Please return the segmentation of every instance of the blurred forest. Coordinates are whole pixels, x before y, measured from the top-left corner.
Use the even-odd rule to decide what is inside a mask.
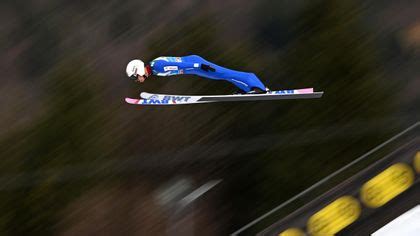
[[[420,3],[414,0],[338,1],[326,0],[304,1],[245,1],[233,0],[217,1],[167,0],[147,1],[93,1],[43,0],[15,1],[5,0],[0,3],[0,68],[1,84],[0,183],[0,235],[121,235],[166,235],[178,216],[171,213],[174,206],[156,200],[161,189],[179,179],[189,179],[188,189],[197,187],[210,180],[223,180],[218,186],[195,204],[193,233],[203,235],[226,235],[288,199],[361,155],[419,119],[420,56]],[[135,57],[147,61],[159,56],[180,56],[196,54],[224,67],[254,72],[272,89],[313,87],[326,93],[322,99],[308,100],[229,103],[168,107],[135,107],[124,104],[124,96],[134,97],[142,91],[178,94],[228,94],[236,89],[226,83],[189,77],[153,78],[138,86],[125,77],[125,64]],[[188,212],[180,218],[191,221]]]

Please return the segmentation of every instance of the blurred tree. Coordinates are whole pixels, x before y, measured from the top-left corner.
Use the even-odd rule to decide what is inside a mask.
[[[0,221],[2,225],[1,232],[14,235],[33,235],[37,234],[48,235],[54,233],[57,221],[61,210],[84,190],[89,188],[90,181],[85,179],[82,183],[74,182],[67,184],[61,180],[66,179],[69,173],[59,173],[67,166],[91,162],[95,160],[107,160],[114,148],[118,147],[118,143],[110,135],[105,133],[112,119],[103,112],[100,94],[102,87],[101,80],[84,66],[83,60],[78,57],[70,57],[66,61],[54,69],[45,81],[46,101],[50,108],[43,120],[31,127],[22,134],[17,134],[21,137],[10,139],[15,140],[21,138],[21,142],[15,144],[18,148],[12,147],[10,148],[20,150],[14,154],[6,148],[6,153],[11,154],[8,158],[14,158],[19,167],[18,171],[25,174],[16,182],[16,189],[13,195],[9,195],[6,189],[0,193],[2,201],[1,209],[3,213]],[[70,173],[74,175],[83,173]]]
[[[10,42],[16,43],[17,42],[26,42],[27,46],[19,58],[18,64],[26,79],[32,79],[43,74],[51,68],[57,61],[59,57],[59,46],[60,36],[58,33],[59,28],[57,26],[54,21],[47,20],[52,16],[51,12],[51,8],[55,7],[54,4],[46,4],[47,7],[41,9],[37,9],[32,1],[19,2],[21,1],[7,1],[4,5],[10,7],[10,11],[13,11],[15,15],[17,24],[16,24],[12,31]],[[38,22],[44,22],[41,24]]]

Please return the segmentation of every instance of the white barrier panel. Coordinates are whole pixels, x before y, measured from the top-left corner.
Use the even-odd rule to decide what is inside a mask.
[[[395,219],[378,230],[371,235],[376,236],[393,236],[397,235],[412,236],[418,236],[420,231],[420,204]]]

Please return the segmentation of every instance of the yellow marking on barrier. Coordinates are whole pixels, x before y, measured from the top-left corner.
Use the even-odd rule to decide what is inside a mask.
[[[307,225],[308,230],[309,234],[314,236],[321,235],[333,235],[337,233],[352,223],[357,220],[361,213],[361,208],[360,204],[357,199],[351,196],[344,196],[337,199],[313,215],[309,219]]]
[[[290,228],[286,230],[279,234],[279,236],[305,236],[304,230],[303,232],[301,229],[297,228]]]
[[[382,172],[371,179],[363,185],[360,192],[360,196],[363,203],[367,206],[372,208],[376,208],[381,206],[385,204],[392,199],[403,192],[407,189],[413,184],[415,176],[414,177],[414,172],[410,166],[404,163],[398,163],[393,165],[386,169]]]
[[[417,152],[414,158],[414,166],[417,173],[420,173],[420,151],[418,152]]]

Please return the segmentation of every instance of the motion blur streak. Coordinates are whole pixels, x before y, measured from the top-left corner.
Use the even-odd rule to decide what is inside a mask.
[[[418,61],[420,51],[418,1],[410,0],[395,1],[385,0],[244,1],[236,0],[215,1],[171,0],[146,1],[142,0],[105,1],[34,0],[18,1],[0,1],[0,115],[0,184],[0,235],[227,235],[327,176],[419,119],[420,98],[418,94],[420,72]],[[225,67],[254,73],[272,89],[314,88],[325,93],[321,99],[311,100],[208,104],[179,107],[155,108],[133,107],[124,103],[123,97],[136,97],[141,92],[194,95],[231,94],[235,89],[230,84],[185,76],[170,78],[151,78],[141,85],[132,83],[125,77],[125,65],[135,57],[147,61],[160,56],[181,56],[196,54]],[[177,203],[196,189],[214,180],[223,180],[183,208]],[[159,193],[175,191],[163,205]]]

